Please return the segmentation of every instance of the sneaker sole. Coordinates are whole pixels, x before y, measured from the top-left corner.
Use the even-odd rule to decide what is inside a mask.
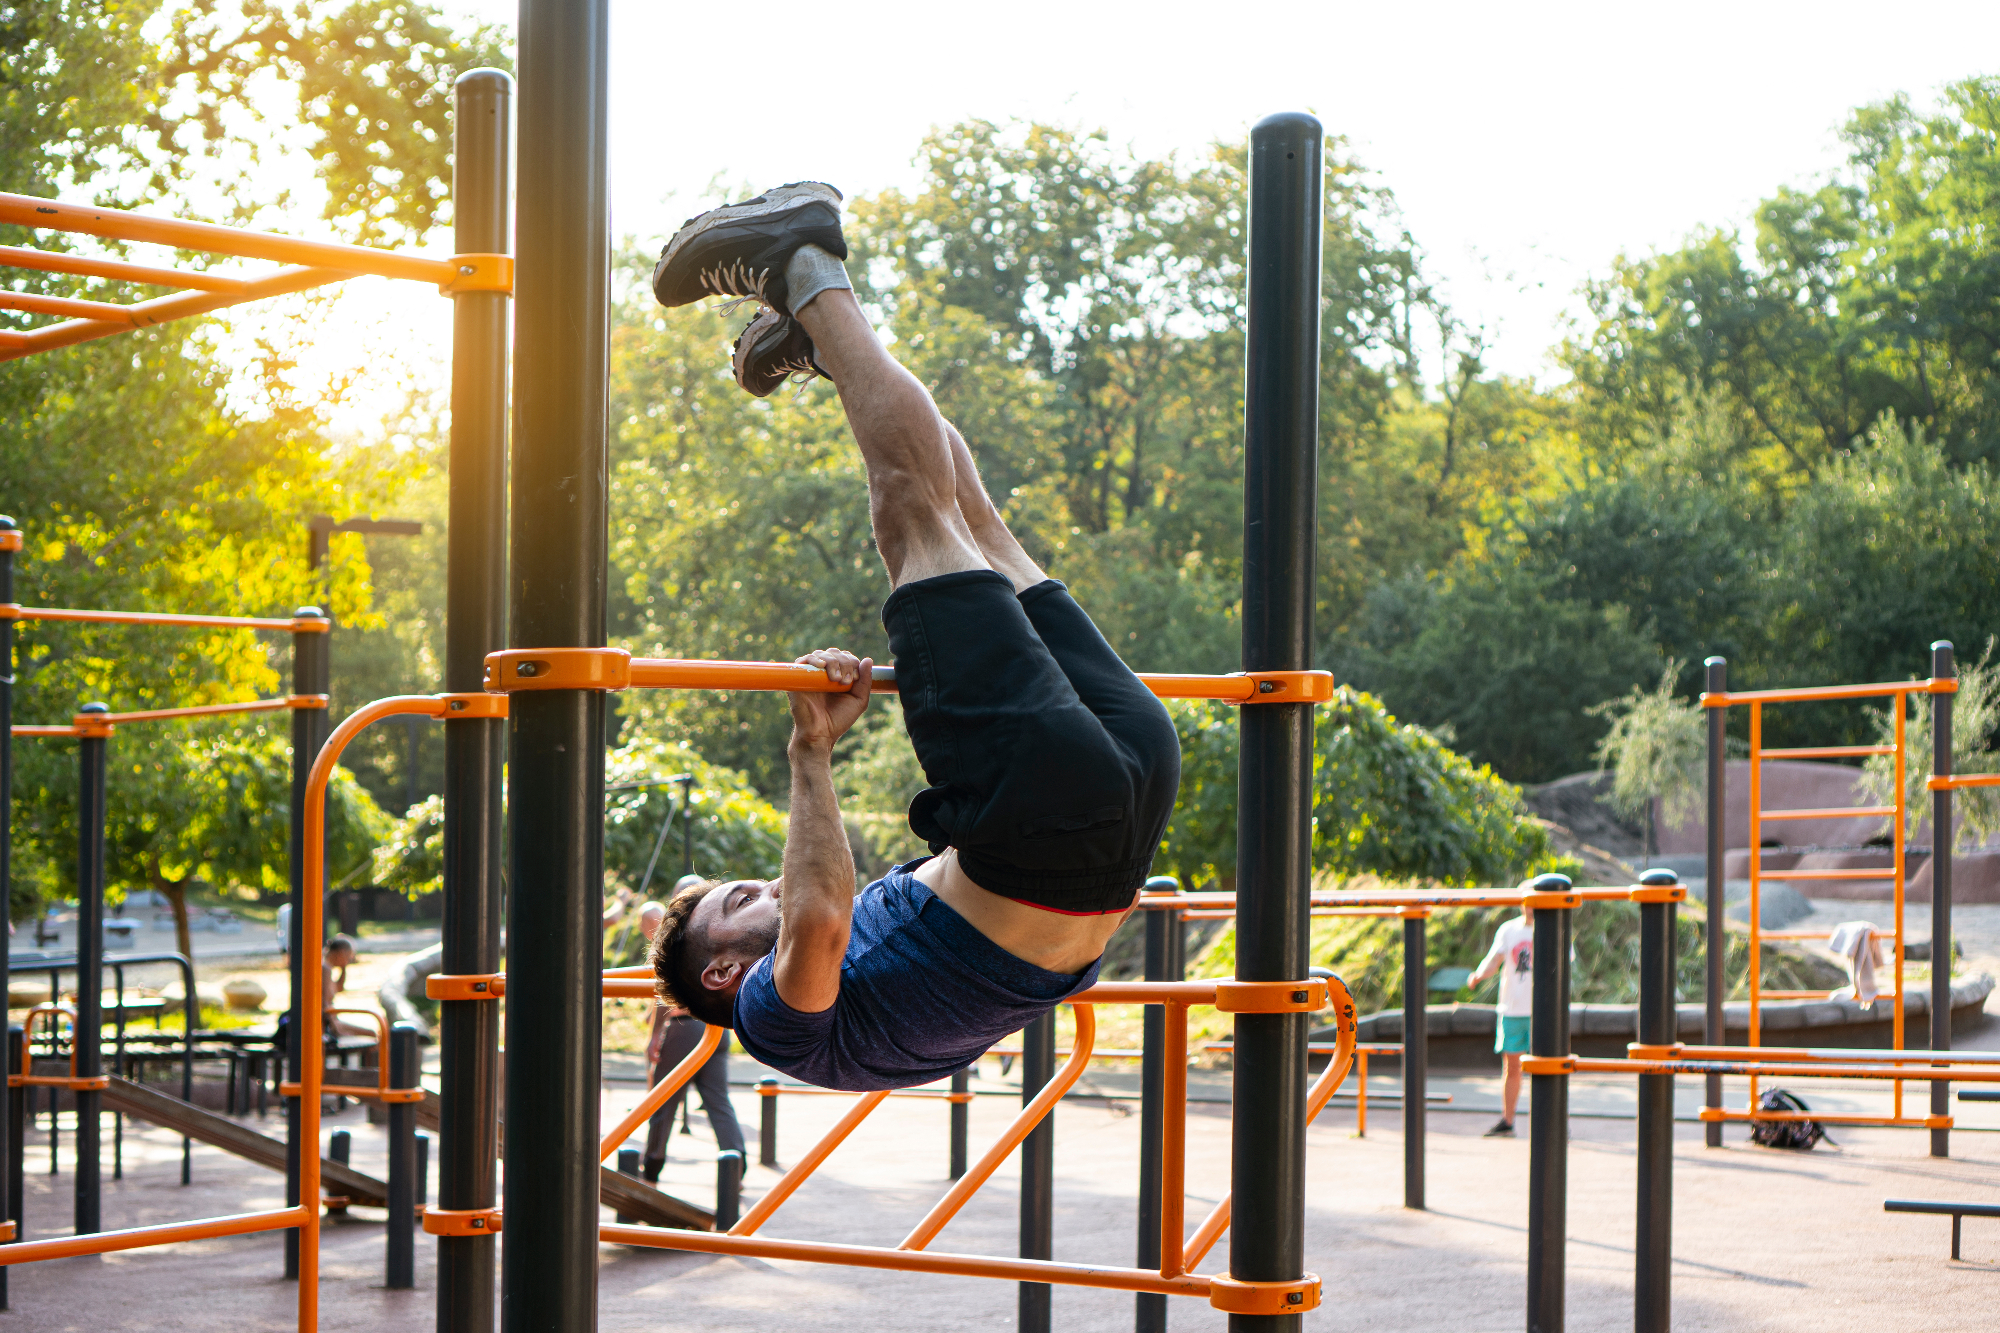
[[[796,182],[766,192],[756,202],[718,207],[700,215],[682,227],[670,240],[655,267],[654,278],[656,286],[660,275],[687,246],[713,230],[728,224],[759,220],[797,210],[815,203],[831,204],[838,212],[844,197],[838,189],[822,182]]]

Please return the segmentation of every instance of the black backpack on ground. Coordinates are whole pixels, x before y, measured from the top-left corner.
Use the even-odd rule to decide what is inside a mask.
[[[1833,1142],[1818,1122],[1807,1119],[1753,1121],[1751,1135],[1752,1142],[1765,1147],[1794,1150],[1809,1150],[1819,1141]],[[1759,1109],[1765,1111],[1805,1112],[1810,1109],[1804,1101],[1785,1089],[1770,1089],[1761,1095]]]

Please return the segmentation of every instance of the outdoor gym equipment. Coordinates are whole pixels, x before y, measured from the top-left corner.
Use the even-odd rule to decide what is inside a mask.
[[[514,262],[507,252],[512,79],[500,71],[478,69],[457,81],[454,199],[457,255],[427,257],[0,194],[0,222],[288,264],[269,276],[243,279],[12,247],[0,251],[0,264],[189,289],[132,306],[8,294],[0,305],[74,317],[29,333],[0,333],[0,359],[10,359],[366,274],[434,284],[454,301],[450,536],[446,687],[476,690],[483,656],[500,645],[508,310]],[[286,1232],[287,1275],[297,1275],[300,1329],[316,1326],[319,1090],[324,1075],[320,1024],[293,1021],[288,1073],[304,1094],[289,1101],[287,1207],[221,1218],[0,1247],[0,1264],[271,1230]],[[498,962],[499,731],[489,712],[483,721],[449,729],[446,738],[447,885],[458,885],[445,926],[446,965],[461,970],[491,969]],[[446,1004],[442,1021],[459,1039],[448,1046],[439,1199],[444,1207],[492,1202],[497,1028],[489,1006]],[[303,892],[306,775],[324,734],[324,710],[295,710],[291,849],[295,1012],[317,1013],[321,971],[300,964],[301,942],[323,933],[323,902]],[[490,1246],[447,1240],[440,1243],[439,1327],[491,1329],[493,1270]],[[118,623],[245,624],[226,617],[149,617],[117,612],[55,612],[45,617]],[[295,653],[293,697],[325,694],[324,636],[318,652]],[[12,603],[12,553],[20,549],[19,531],[0,533],[0,602]],[[98,951],[87,944],[78,954],[90,976],[78,989],[95,1003]],[[11,691],[0,685],[0,736],[12,732]],[[11,662],[13,618],[0,619],[0,648]],[[0,790],[11,783],[11,753],[0,745]],[[0,886],[6,881],[8,844],[0,831]],[[552,100],[572,98],[574,84],[548,90]],[[280,621],[252,628],[301,628]]]
[[[1759,896],[1764,881],[1889,881],[1893,890],[1893,988],[1882,997],[1891,1001],[1892,1047],[1905,1050],[1905,895],[1908,813],[1905,793],[1907,697],[1914,694],[1930,695],[1933,733],[1932,826],[1930,1049],[1942,1052],[1951,1048],[1952,792],[1959,788],[2000,784],[2000,775],[1952,776],[1952,702],[1958,686],[1951,642],[1932,642],[1929,678],[1900,682],[1739,692],[1728,692],[1725,658],[1708,657],[1702,704],[1707,711],[1707,862],[1706,947],[1711,961],[1725,956],[1726,710],[1739,705],[1748,709],[1749,1047],[1761,1047],[1761,1002],[1766,999],[1825,998],[1821,992],[1765,991],[1761,983],[1761,947],[1764,940],[1820,938],[1816,932],[1764,930]],[[1889,805],[1806,809],[1763,809],[1762,766],[1768,760],[1860,758],[1891,755],[1896,796]],[[1826,818],[1891,821],[1892,861],[1887,868],[1764,869],[1762,841],[1765,823]],[[1763,711],[1765,704],[1888,699],[1893,717],[1893,740],[1890,744],[1773,748],[1763,746]],[[1932,1079],[1929,1115],[1906,1116],[1899,1077],[1891,1116],[1816,1114],[1825,1123],[1929,1128],[1931,1156],[1949,1156],[1949,1084]],[[1708,1147],[1721,1147],[1723,1122],[1783,1120],[1788,1114],[1761,1109],[1756,1078],[1751,1078],[1744,1109],[1723,1107],[1721,1073],[1708,1075],[1704,1110]],[[1724,1046],[1723,968],[1711,964],[1707,974],[1705,1040],[1712,1049]]]

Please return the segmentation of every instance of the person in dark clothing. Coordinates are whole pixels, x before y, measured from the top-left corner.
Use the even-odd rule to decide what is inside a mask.
[[[674,895],[651,954],[660,997],[709,1023],[733,1028],[746,1051],[769,1066],[819,1086],[864,1091],[928,1083],[965,1067],[989,1046],[1094,983],[1104,946],[1136,901],[1171,812],[1180,779],[1177,737],[1165,709],[1119,658],[1060,582],[1048,578],[1015,540],[981,482],[968,447],[919,382],[888,353],[867,322],[844,271],[837,190],[807,181],[692,218],[668,245],[655,272],[655,293],[670,307],[718,294],[758,300],[761,308],[737,342],[733,364],[741,387],[761,396],[789,376],[831,378],[867,468],[873,530],[893,588],[882,612],[909,736],[930,784],[911,802],[909,822],[933,855],[898,867],[858,894],[831,774],[831,748],[869,706],[872,662],[837,648],[820,649],[797,660],[823,670],[845,693],[792,693],[790,822],[779,879],[703,882]]]

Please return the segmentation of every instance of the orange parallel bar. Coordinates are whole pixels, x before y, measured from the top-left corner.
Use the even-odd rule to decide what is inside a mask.
[[[1829,931],[1759,931],[1759,938],[1765,940],[1812,940],[1825,941],[1831,936]],[[1893,938],[1897,932],[1887,929],[1874,931],[1875,936],[1879,939]]]
[[[655,975],[652,968],[648,963],[630,966],[605,969],[602,975],[608,978],[631,978],[640,977],[649,978]]]
[[[1849,1063],[1915,1063],[2000,1064],[2000,1052],[1899,1050],[1854,1050],[1843,1048],[1814,1048],[1754,1047],[1754,1058],[1763,1061]],[[1734,1059],[1753,1048],[1718,1046],[1686,1046],[1680,1052],[1684,1057],[1706,1059]]]
[[[1759,811],[1762,820],[1789,820],[1853,818],[1875,818],[1891,816],[1897,812],[1894,805],[1884,806],[1788,809]]]
[[[608,999],[626,999],[657,1000],[656,984],[652,979],[611,977],[607,976],[602,985],[602,997]],[[503,996],[504,989],[495,993]]]
[[[331,622],[323,617],[281,618],[256,618],[58,608],[29,607],[9,603],[0,605],[0,619],[190,627],[231,628],[293,632],[329,632]]]
[[[877,1247],[835,1243],[769,1239],[730,1232],[722,1234],[655,1227],[606,1225],[599,1227],[600,1240],[625,1245],[901,1271],[990,1278],[1114,1290],[1206,1297],[1211,1293],[1211,1279],[1199,1276],[1165,1278],[1154,1272],[1139,1269]]]
[[[326,708],[327,695],[306,695],[235,703],[117,713],[87,715],[99,726],[113,726],[144,721],[165,720],[230,714]]]
[[[1727,707],[1740,704],[1842,700],[1872,698],[1920,693],[1951,693],[1957,690],[1957,681],[1946,678],[1887,683],[1780,689],[1739,692],[1704,693],[1699,697],[1704,707]]]
[[[1907,1116],[1893,1115],[1885,1116],[1862,1113],[1786,1112],[1743,1111],[1702,1107],[1699,1118],[1704,1121],[1746,1122],[1759,1121],[1793,1121],[1810,1120],[1821,1123],[1874,1127],[1952,1128],[1953,1117]]]
[[[53,297],[30,293],[0,291],[0,309],[36,314],[56,315],[88,320],[125,323],[137,327],[127,307],[116,303],[77,298]]]
[[[1891,754],[1896,748],[1892,745],[1858,745],[1772,749],[1761,751],[1761,758],[1770,759],[1830,758],[1835,757],[1860,757]]]
[[[135,326],[155,326],[253,301],[315,288],[354,277],[352,272],[320,268],[286,268],[266,278],[246,282],[239,293],[186,292],[125,306],[126,320],[71,320],[22,333],[8,333],[0,342],[0,361],[7,361],[66,346],[131,332]]]
[[[25,737],[75,737],[84,734],[83,729],[75,726],[33,725],[13,725],[10,729],[11,735]]]
[[[1071,1058],[972,1168],[962,1176],[899,1245],[900,1251],[920,1251],[931,1241],[1079,1079],[1087,1066],[1095,1035],[1094,1004],[1085,1001],[1104,987],[1094,987],[1070,1003],[1076,1025]],[[748,1231],[740,1223],[737,1231]]]
[[[0,221],[29,228],[95,235],[99,237],[164,245],[179,249],[319,267],[441,285],[451,282],[458,274],[449,258],[428,258],[343,243],[303,240],[277,234],[4,193],[0,193]]]
[[[1930,1063],[1915,1067],[1903,1065],[1827,1065],[1787,1062],[1686,1059],[1648,1060],[1573,1057],[1569,1063],[1575,1072],[1633,1074],[1708,1074],[1886,1080],[2000,1082],[2000,1069],[1988,1067],[1949,1068]]]
[[[222,1237],[288,1229],[303,1226],[309,1214],[316,1217],[317,1208],[296,1207],[204,1219],[0,1245],[0,1266],[102,1253]]]
[[[610,1157],[627,1139],[692,1078],[720,1044],[725,1029],[708,1024],[696,1047],[641,1099],[639,1105],[602,1140],[600,1146],[600,1161]]]
[[[1951,790],[2000,786],[2000,774],[1966,774],[1940,778],[1934,776],[1927,781],[1927,788],[1932,791]]]
[[[1760,877],[1765,880],[1781,881],[1842,880],[1877,881],[1891,881],[1900,878],[1891,867],[1883,870],[1861,869],[1806,869],[1760,870]]]
[[[246,285],[246,280],[240,277],[135,264],[126,261],[67,254],[31,248],[0,245],[0,266],[105,278],[141,284],[228,294],[240,293]]]
[[[1309,1092],[1306,1122],[1309,1127],[1339,1088],[1352,1064],[1357,1038],[1355,1007],[1351,995],[1337,978],[1328,981],[1330,1006],[1336,1015],[1337,1035],[1334,1054]],[[1197,1266],[1228,1227],[1232,1210],[1233,1193],[1225,1195],[1186,1243],[1184,1250],[1184,1264],[1189,1270]]]
[[[629,687],[642,688],[816,692],[842,692],[847,688],[832,681],[822,669],[791,663],[709,660],[632,658],[629,664]],[[1157,697],[1200,699],[1243,703],[1259,697],[1258,680],[1251,674],[1197,675],[1162,673],[1135,673]],[[874,666],[871,683],[872,693],[894,693],[898,690],[893,666]]]

